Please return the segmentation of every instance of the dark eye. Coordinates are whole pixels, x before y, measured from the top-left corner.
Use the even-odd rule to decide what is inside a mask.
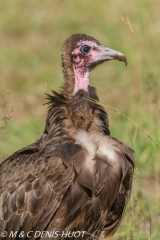
[[[90,52],[91,48],[90,46],[85,45],[80,48],[82,49],[80,49],[82,54],[86,55]]]

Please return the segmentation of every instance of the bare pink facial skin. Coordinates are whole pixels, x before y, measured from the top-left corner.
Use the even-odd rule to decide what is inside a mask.
[[[82,89],[86,91],[87,91],[89,83],[90,68],[90,63],[93,61],[96,51],[99,51],[97,47],[99,46],[95,43],[90,41],[79,41],[76,47],[72,52],[73,68],[75,76],[75,84],[74,95],[78,90]],[[82,46],[84,46],[85,45],[90,46],[91,48],[90,53],[86,55],[82,54],[80,50]]]
[[[86,91],[88,90],[90,72],[93,67],[105,61],[115,59],[122,61],[124,61],[127,65],[127,61],[123,54],[117,51],[108,48],[101,44],[98,44],[94,42],[88,40],[84,41],[80,40],[77,44],[76,48],[72,51],[72,58],[73,68],[75,76],[75,84],[74,95],[78,90],[82,89]],[[81,51],[82,46],[89,46],[90,50],[88,54],[83,54]]]

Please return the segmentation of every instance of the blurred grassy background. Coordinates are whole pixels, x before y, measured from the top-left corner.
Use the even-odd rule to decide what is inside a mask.
[[[85,33],[96,38],[109,47],[124,53],[128,60],[128,67],[118,61],[112,61],[104,64],[91,73],[91,85],[96,87],[101,101],[106,102],[128,116],[151,135],[160,144],[160,83],[159,79],[160,75],[159,66],[160,62],[159,45],[160,33],[159,18],[160,1],[142,0],[125,0],[121,1],[103,0],[72,1],[44,0],[25,1],[17,0],[0,0],[0,7],[1,11],[0,18],[0,162],[12,153],[22,147],[33,142],[40,137],[43,131],[46,113],[45,98],[44,92],[50,93],[50,89],[58,90],[63,83],[63,77],[61,71],[61,61],[60,54],[62,45],[65,39],[73,33]],[[116,240],[123,239],[129,239],[141,240],[152,239],[156,240],[160,239],[160,162],[160,149],[144,134],[128,121],[108,108],[111,134],[131,147],[135,149],[136,166],[132,197],[119,230],[112,239]]]

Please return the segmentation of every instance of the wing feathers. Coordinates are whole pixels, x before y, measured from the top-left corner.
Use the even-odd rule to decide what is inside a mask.
[[[24,190],[21,190],[17,195],[16,199],[16,203],[17,209],[24,209],[25,205],[25,194]]]
[[[82,147],[78,144],[76,144],[72,142],[73,143],[70,143],[63,145],[60,148],[61,157],[63,162],[66,166],[67,168],[71,162],[71,160],[73,160],[76,155],[81,151]]]
[[[87,169],[84,168],[78,175],[77,178],[78,183],[83,186],[87,188],[92,192],[95,192],[95,187],[93,179],[91,172]]]
[[[2,165],[0,179],[5,185],[2,184],[1,189],[1,203],[2,207],[0,213],[0,219],[5,223],[1,226],[5,231],[10,231],[14,229],[20,231],[28,231],[35,228],[39,230],[43,230],[50,220],[50,219],[56,211],[64,195],[71,183],[74,177],[74,172],[73,167],[66,169],[60,156],[58,157],[56,152],[48,153],[48,148],[43,149],[42,153],[41,151],[41,156],[36,153],[34,153],[28,157],[28,155],[17,155],[9,162],[10,166],[10,172],[7,176],[7,182],[4,181],[5,173],[6,169],[4,168],[8,165]],[[69,157],[73,163],[72,157],[76,154],[76,151],[79,151],[79,146],[74,147],[69,152]],[[24,169],[28,170],[21,175],[21,169],[26,168]],[[47,161],[45,161],[46,156],[45,151],[47,151]],[[22,163],[19,166],[18,162]],[[16,181],[14,180],[16,175]],[[27,150],[25,148],[25,153]],[[18,177],[17,172],[19,175]]]

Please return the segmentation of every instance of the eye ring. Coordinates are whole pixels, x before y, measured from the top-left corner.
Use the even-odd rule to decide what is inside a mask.
[[[91,48],[91,47],[87,45],[83,45],[80,50],[82,54],[86,55],[90,52]]]

